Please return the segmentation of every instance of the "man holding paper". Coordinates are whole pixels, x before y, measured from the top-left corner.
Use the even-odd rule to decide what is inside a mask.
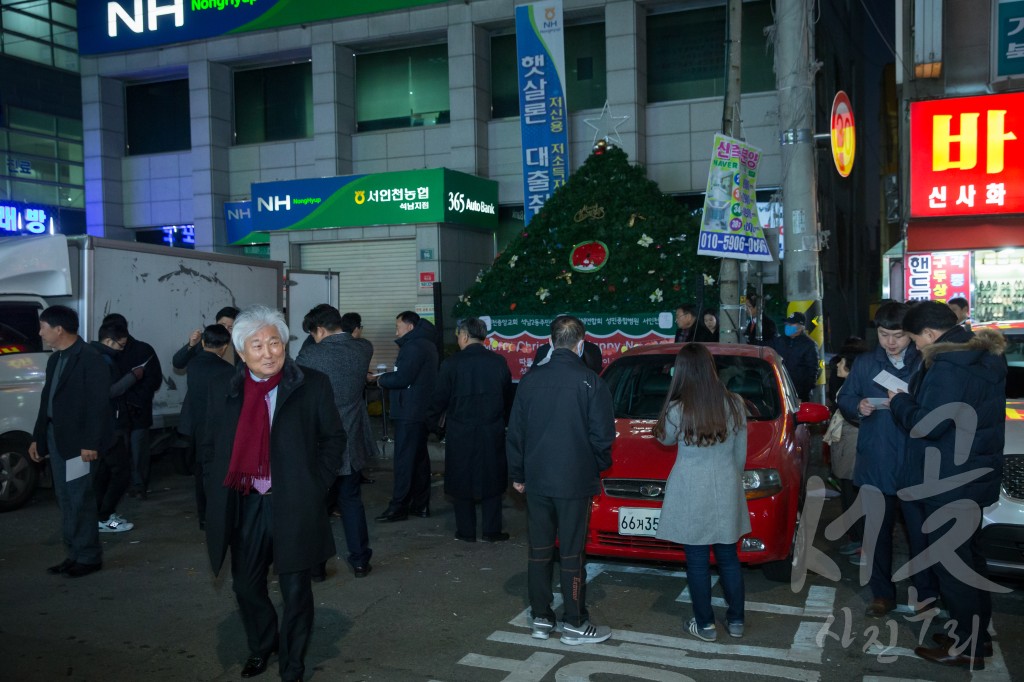
[[[901,386],[903,391],[920,365],[921,357],[901,325],[909,307],[905,303],[887,302],[879,307],[874,317],[879,344],[874,350],[858,357],[837,398],[839,408],[847,419],[860,419],[853,483],[860,488],[859,505],[865,517],[865,534],[861,551],[850,558],[854,564],[870,567],[869,583],[873,599],[866,608],[865,616],[881,618],[896,608],[896,587],[892,579],[893,533],[898,513],[902,512],[906,526],[911,556],[915,556],[925,549],[926,539],[921,529],[924,518],[923,507],[919,502],[902,501],[897,497],[905,457],[907,436],[896,423],[888,406],[888,390]],[[917,595],[910,607],[917,609],[938,596],[934,575],[928,570],[911,576]]]
[[[50,574],[75,578],[90,574],[101,569],[102,552],[99,540],[97,504],[91,474],[99,453],[112,445],[113,439],[110,399],[110,371],[99,353],[78,336],[78,317],[76,311],[64,306],[51,306],[40,314],[40,338],[55,351],[47,361],[46,378],[40,401],[40,407],[29,451],[32,460],[40,462],[49,455],[55,492],[62,518],[62,537],[67,553],[65,560],[47,569]]]

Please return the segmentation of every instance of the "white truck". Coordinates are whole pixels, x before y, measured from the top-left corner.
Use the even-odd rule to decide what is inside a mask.
[[[173,434],[186,388],[186,377],[172,369],[171,356],[187,341],[190,331],[214,323],[214,314],[224,306],[244,307],[259,303],[280,309],[283,296],[283,265],[279,262],[90,237],[50,236],[0,239],[0,512],[15,509],[29,500],[43,471],[28,458],[27,450],[38,411],[48,352],[38,335],[38,314],[49,305],[64,304],[76,310],[80,318],[79,334],[87,341],[95,340],[103,316],[116,311],[127,318],[131,335],[154,346],[165,379],[154,398],[154,429]]]

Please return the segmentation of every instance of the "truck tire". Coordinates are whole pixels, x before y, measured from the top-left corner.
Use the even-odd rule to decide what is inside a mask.
[[[30,458],[28,452],[28,442],[10,438],[0,439],[0,512],[12,511],[24,505],[32,496],[36,488],[39,477],[39,468]]]

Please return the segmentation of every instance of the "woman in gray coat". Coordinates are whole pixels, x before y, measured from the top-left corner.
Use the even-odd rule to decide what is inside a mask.
[[[744,583],[735,545],[751,528],[742,479],[746,456],[747,433],[745,407],[741,397],[726,390],[718,377],[712,354],[702,344],[687,344],[681,348],[675,359],[671,387],[653,433],[664,446],[678,443],[677,459],[668,478],[657,537],[683,545],[686,555],[687,581],[693,605],[693,615],[685,627],[690,634],[706,642],[718,638],[711,604],[710,553],[713,549],[727,603],[726,628],[732,637],[742,637],[744,620]]]

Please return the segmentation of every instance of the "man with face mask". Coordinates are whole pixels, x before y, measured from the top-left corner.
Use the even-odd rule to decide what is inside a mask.
[[[773,339],[770,345],[781,357],[801,401],[808,401],[817,378],[818,370],[818,359],[817,344],[805,333],[806,317],[802,312],[793,312],[785,321],[784,334]]]
[[[894,420],[888,407],[887,389],[875,380],[883,372],[907,384],[919,368],[921,356],[902,326],[908,307],[905,303],[887,302],[879,307],[874,318],[879,344],[873,351],[858,356],[837,398],[839,408],[847,419],[860,419],[853,483],[862,488],[856,506],[871,516],[867,520],[866,527],[871,529],[873,514],[880,513],[882,517],[877,537],[864,537],[865,544],[875,543],[872,551],[858,550],[850,557],[853,564],[871,567],[869,583],[872,599],[865,612],[868,617],[880,618],[896,608],[896,587],[892,577],[893,532],[900,511],[906,524],[911,556],[916,556],[926,545],[921,528],[924,518],[920,503],[903,502],[897,497],[906,449],[906,437]],[[937,584],[931,571],[923,571],[912,576],[916,595],[912,608],[927,607],[926,603],[938,596]]]

